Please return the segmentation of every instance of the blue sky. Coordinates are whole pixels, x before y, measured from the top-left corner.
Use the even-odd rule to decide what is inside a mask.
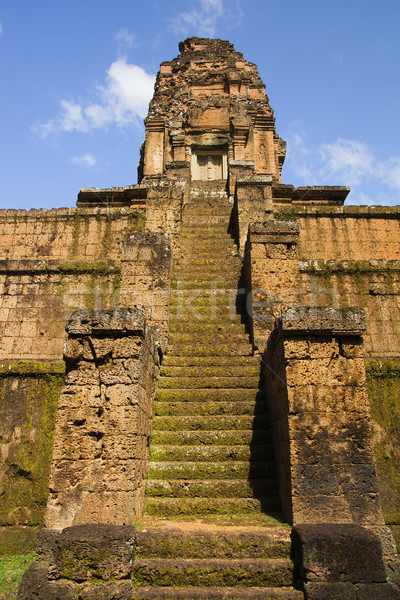
[[[295,185],[349,185],[352,189],[347,204],[400,204],[400,35],[400,3],[396,0],[284,0],[146,0],[0,0],[0,208],[48,208],[74,205],[80,187],[109,187],[136,184],[139,149],[144,137],[143,120],[160,62],[174,58],[178,53],[178,42],[191,35],[229,39],[246,59],[257,64],[275,114],[278,133],[288,142],[287,158],[283,170],[283,182]]]

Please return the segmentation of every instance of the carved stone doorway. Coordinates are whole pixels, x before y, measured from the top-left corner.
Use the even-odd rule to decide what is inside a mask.
[[[227,153],[221,150],[197,150],[192,155],[192,180],[199,180],[206,181],[227,179]]]

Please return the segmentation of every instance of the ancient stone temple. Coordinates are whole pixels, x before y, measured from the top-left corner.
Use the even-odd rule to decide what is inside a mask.
[[[161,65],[149,109],[136,186],[80,190],[76,209],[0,211],[0,295],[1,547],[16,550],[35,545],[39,557],[23,576],[19,599],[254,599],[364,600],[400,598],[396,543],[400,514],[400,377],[400,208],[344,206],[348,187],[296,187],[280,182],[286,146],[276,132],[274,115],[257,69],[226,41],[192,38],[180,43],[180,56]]]

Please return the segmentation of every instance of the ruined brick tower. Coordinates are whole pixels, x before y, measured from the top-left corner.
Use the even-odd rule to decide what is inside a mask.
[[[0,440],[3,475],[1,526],[34,536],[34,527],[41,526],[36,544],[40,559],[23,575],[19,598],[135,598],[342,599],[398,598],[398,562],[393,535],[397,535],[399,490],[394,470],[400,461],[397,449],[400,278],[399,208],[343,207],[349,188],[337,186],[296,188],[280,181],[286,146],[276,132],[274,116],[257,69],[226,41],[192,38],[181,43],[179,57],[161,64],[147,118],[137,185],[102,190],[97,188],[80,190],[76,209],[43,211],[0,211],[1,276],[0,317],[3,329],[0,351],[3,428]]]
[[[255,175],[271,175],[274,182],[280,182],[280,174],[285,155],[286,144],[276,135],[274,115],[265,92],[265,86],[258,73],[256,65],[246,62],[241,53],[235,51],[232,44],[218,40],[205,40],[193,38],[180,43],[180,56],[173,60],[162,64],[146,121],[146,141],[138,172],[145,178],[163,175],[173,178],[196,180],[227,180],[234,166],[250,167]]]

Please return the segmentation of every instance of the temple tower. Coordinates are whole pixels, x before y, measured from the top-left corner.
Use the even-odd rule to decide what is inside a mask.
[[[146,120],[146,137],[139,167],[139,179],[147,180],[165,175],[170,178],[182,178],[193,181],[227,180],[231,167],[239,164],[255,175],[269,175],[279,183],[287,144],[276,134],[274,115],[256,65],[246,61],[241,53],[234,50],[233,44],[226,41],[197,38],[190,38],[179,44],[180,55],[171,61],[163,62],[156,80],[155,90]]]

